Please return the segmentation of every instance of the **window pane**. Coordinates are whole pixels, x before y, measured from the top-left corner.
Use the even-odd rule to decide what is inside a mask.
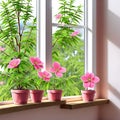
[[[60,86],[64,91],[64,95],[66,96],[73,95],[79,95],[80,93],[80,89],[83,89],[83,85],[80,79],[80,75],[81,77],[83,73],[84,75],[84,68],[85,64],[84,57],[85,56],[84,49],[84,42],[85,35],[84,32],[84,0],[74,0],[76,1],[70,0],[63,1],[59,0],[52,0],[52,18],[53,26],[52,30],[53,34],[52,45],[52,57],[53,61],[57,61],[61,63],[62,66],[66,67],[67,71],[63,78],[64,79],[64,83]],[[74,87],[74,91],[73,89]]]
[[[58,23],[58,21],[55,16],[57,14],[61,13],[59,9],[57,8],[60,8],[61,4],[62,3],[58,0],[52,0],[52,22],[54,23]],[[76,6],[82,5],[81,6],[81,10],[83,11],[83,14],[81,14],[81,20],[79,20],[79,25],[84,25],[84,0],[75,0],[73,4],[71,4],[75,6],[74,9],[75,9],[75,10],[73,14],[76,14],[77,7]],[[65,5],[65,10],[63,7],[62,13],[64,13],[64,11],[69,11],[70,12],[71,11],[70,15],[73,11],[69,9],[71,8],[71,9],[73,8],[71,7],[70,6],[69,2],[70,4],[70,0],[68,0],[67,3]],[[67,6],[67,4],[68,2],[69,6]],[[71,17],[72,19],[72,14]],[[76,7],[76,10],[75,8]]]
[[[61,63],[62,66],[66,67],[67,71],[63,78],[61,79],[64,79],[64,84],[60,86],[64,90],[64,94],[65,96],[72,95],[79,95],[80,93],[80,89],[82,89],[82,84],[80,80],[80,76],[84,73],[84,29],[82,28],[75,28],[57,27],[53,27],[53,42],[52,57],[53,61],[57,61]],[[80,32],[81,33],[77,36],[73,36],[73,38],[70,33],[72,30]],[[74,87],[74,91],[73,89]]]

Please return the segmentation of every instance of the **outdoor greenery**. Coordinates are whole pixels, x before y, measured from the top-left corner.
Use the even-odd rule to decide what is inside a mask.
[[[15,87],[18,82],[14,82],[17,80],[24,79],[24,82],[21,84],[26,87],[24,88],[31,87],[30,83],[32,83],[30,78],[31,72],[31,65],[29,61],[30,56],[36,56],[36,19],[32,14],[32,7],[31,0],[13,0],[15,1],[9,0],[2,0],[0,7],[0,46],[1,46],[6,49],[5,50],[0,52],[0,66],[5,70],[0,72],[0,81],[4,81],[4,85],[0,86],[0,100],[6,100],[11,99],[10,90],[10,89]],[[62,15],[60,19],[58,21],[59,25],[56,30],[53,34],[52,46],[53,50],[52,51],[52,55],[53,61],[58,61],[62,66],[66,67],[67,72],[64,75],[59,81],[61,82],[61,85],[59,84],[58,88],[62,88],[64,92],[63,91],[63,95],[80,95],[80,89],[84,88],[83,87],[82,85],[82,81],[80,81],[80,77],[84,72],[84,40],[81,39],[81,32],[77,27],[82,19],[83,14],[82,7],[81,5],[75,6],[74,4],[75,0],[59,0],[60,5],[59,9],[59,13],[55,13],[57,14],[61,14]],[[19,58],[22,60],[20,68],[20,71],[14,71],[10,69],[7,68],[8,65],[10,61],[11,60],[15,58]],[[51,83],[50,81],[47,85],[44,81],[42,82],[41,83],[41,87],[46,90],[50,87]],[[72,35],[75,31],[79,31],[79,34],[77,34],[73,36]],[[33,71],[32,74],[36,74]],[[52,78],[51,81],[53,80]]]
[[[56,32],[54,33],[53,34],[53,39],[52,44],[53,42],[53,48],[52,55],[53,61],[59,61],[62,65],[62,66],[66,67],[67,72],[65,73],[64,77],[60,79],[61,83],[61,86],[58,87],[61,88],[64,90],[64,95],[79,95],[80,93],[80,89],[82,89],[83,88],[82,83],[80,80],[80,77],[83,73],[84,75],[84,42],[81,38],[81,32],[77,27],[82,19],[83,13],[81,4],[79,5],[78,3],[78,6],[74,5],[75,1],[76,0],[59,0],[60,6],[58,9],[59,9],[59,13],[56,14],[61,15],[60,19],[58,21],[59,25],[60,24],[57,28]],[[78,31],[79,34],[73,35],[72,37],[72,33],[76,32],[74,31]]]

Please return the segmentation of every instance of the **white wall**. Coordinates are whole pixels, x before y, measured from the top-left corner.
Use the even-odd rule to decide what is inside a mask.
[[[17,112],[1,115],[0,116],[0,120],[98,120],[97,117],[97,107],[93,107],[83,108],[71,110],[65,109],[60,109],[59,106],[56,106],[52,107],[48,107],[36,109],[29,110],[25,111]]]
[[[110,103],[109,105],[100,107],[99,115],[99,119],[102,120],[120,120],[120,76],[119,78],[120,74],[120,0],[98,0],[97,9],[98,9],[97,18],[97,23],[98,21],[97,28],[97,51],[98,49],[97,54],[97,72],[101,78],[101,82],[99,88],[100,93],[98,96],[104,97],[110,99]]]

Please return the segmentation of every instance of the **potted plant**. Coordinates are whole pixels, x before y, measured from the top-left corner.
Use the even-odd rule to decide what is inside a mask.
[[[27,76],[29,75],[29,71],[27,70],[26,72],[25,70],[30,68],[29,63],[23,59],[23,60],[19,58],[16,58],[12,59],[9,63],[7,67],[8,67],[8,78],[7,76],[8,81],[7,81],[9,85],[10,88],[11,86],[11,90],[13,101],[16,104],[26,104],[28,100],[29,92],[29,90],[27,89],[29,85],[29,80],[28,82]],[[26,68],[27,67],[29,68]]]
[[[17,104],[26,104],[27,102],[29,92],[28,87],[30,85],[29,81],[31,70],[31,64],[29,61],[29,57],[33,55],[35,50],[36,44],[35,46],[36,40],[35,35],[36,23],[36,19],[32,14],[32,9],[31,0],[24,1],[22,0],[16,0],[12,1],[8,0],[4,0],[6,1],[1,1],[1,5],[0,20],[1,18],[0,27],[0,67],[1,67],[3,71],[1,73],[0,77],[4,83],[2,91],[3,91],[1,94],[3,95],[4,94],[3,99],[10,99],[10,91],[9,93],[10,89],[12,93],[12,97],[16,96],[19,90],[19,97],[14,99],[14,103]],[[22,100],[19,99],[23,97],[22,96],[26,99],[22,101]],[[26,94],[27,92],[27,95],[23,95],[23,92],[24,90]],[[4,93],[4,90],[6,90],[7,89],[8,91]]]
[[[53,89],[47,90],[48,95],[48,99],[52,101],[60,101],[61,99],[62,94],[62,90],[59,88],[61,83],[62,83],[62,80],[60,78],[64,75],[62,74],[66,72],[66,68],[62,67],[59,62],[55,62],[52,64],[52,68],[51,66],[50,71],[53,75],[52,80],[51,78],[50,84],[52,88]]]
[[[52,76],[52,74],[47,71],[42,71],[43,66],[43,62],[39,59],[41,58],[35,57],[30,57],[30,61],[34,67],[33,66],[33,71],[32,72],[30,81],[32,89],[31,91],[30,89],[30,95],[32,102],[37,103],[37,102],[41,102],[44,91],[43,89],[42,91],[42,86],[46,83],[42,83],[45,81],[48,82]],[[35,68],[36,71],[34,71]]]
[[[100,81],[100,78],[99,77],[94,75],[94,73],[91,73],[87,72],[87,73],[82,76],[81,77],[82,82],[83,80],[83,85],[85,89],[86,90],[81,90],[83,101],[93,101],[94,99],[95,94],[95,90],[93,88],[96,86],[94,85]]]

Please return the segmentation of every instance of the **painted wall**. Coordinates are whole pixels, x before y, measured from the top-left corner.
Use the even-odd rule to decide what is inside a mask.
[[[120,72],[120,0],[97,0],[97,72],[98,74],[101,78],[101,82],[100,82],[98,90],[100,91],[98,95],[100,97],[102,97],[110,99],[110,104],[109,104],[106,106],[101,106],[99,109],[99,120],[120,120],[120,76],[119,78]]]
[[[55,107],[50,107],[35,109],[24,111],[13,113],[2,115],[0,115],[0,120],[98,120],[97,117],[98,114],[97,113],[98,108],[96,107],[83,108],[72,110],[60,109],[59,106],[53,106]]]

